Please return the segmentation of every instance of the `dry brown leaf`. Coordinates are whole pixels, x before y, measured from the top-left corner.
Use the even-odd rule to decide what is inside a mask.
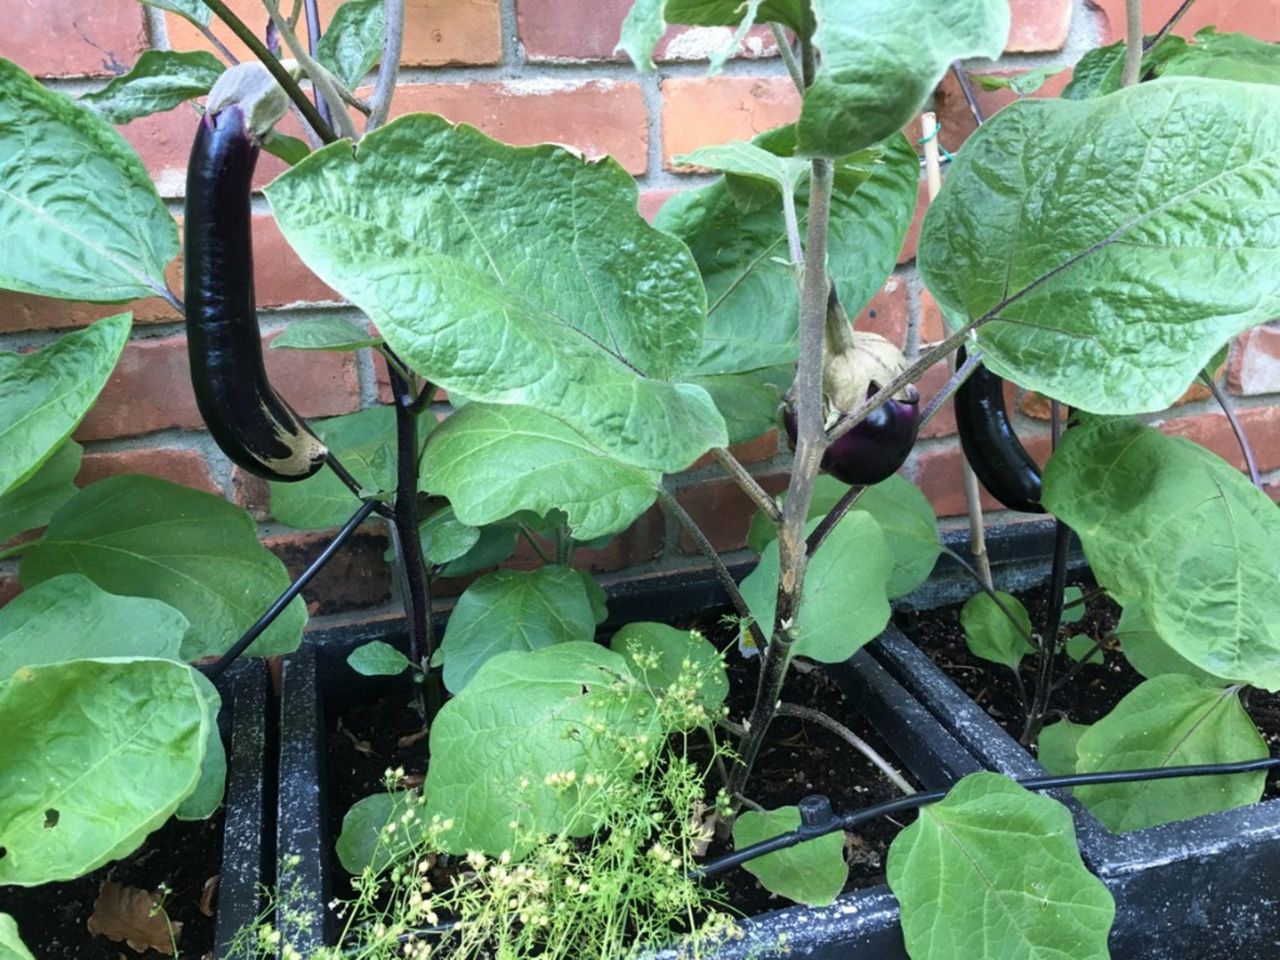
[[[425,726],[419,730],[401,737],[397,740],[397,748],[404,749],[410,747],[419,742],[429,734],[429,727]]]
[[[202,914],[208,917],[214,917],[214,903],[220,879],[220,874],[215,874],[205,881],[198,906]]]
[[[87,924],[90,934],[105,936],[112,941],[123,941],[139,954],[152,949],[164,955],[174,955],[166,918],[162,911],[155,909],[162,900],[158,894],[132,887],[126,887],[113,881],[103,883]],[[173,940],[180,938],[182,926],[181,922],[172,922]]]
[[[365,756],[374,756],[375,752],[370,742],[360,738],[354,733],[344,727],[339,719],[337,729],[351,741],[355,750]]]

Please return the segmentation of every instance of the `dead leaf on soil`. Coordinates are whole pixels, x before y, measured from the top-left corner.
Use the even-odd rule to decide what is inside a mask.
[[[161,901],[159,894],[132,887],[126,887],[113,881],[106,881],[102,886],[87,925],[90,934],[105,936],[112,941],[123,941],[139,954],[152,949],[164,955],[172,956],[174,951],[164,913],[156,908]],[[176,921],[172,923],[174,941],[181,936],[182,923]]]
[[[420,729],[412,733],[400,737],[397,742],[397,748],[404,749],[410,747],[419,742],[429,734],[429,728],[425,726]]]
[[[220,879],[220,874],[215,874],[206,880],[204,884],[201,897],[198,906],[202,914],[208,917],[214,917],[214,903]]]

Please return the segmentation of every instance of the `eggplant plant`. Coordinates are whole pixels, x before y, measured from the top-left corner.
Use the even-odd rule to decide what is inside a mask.
[[[155,2],[204,26],[216,13],[260,59],[225,72],[213,58],[155,51],[104,90],[75,102],[0,60],[0,211],[30,242],[28,256],[0,264],[0,287],[107,304],[158,294],[189,321],[195,388],[215,439],[232,460],[271,477],[275,518],[303,530],[387,523],[408,615],[410,656],[376,644],[352,655],[354,670],[411,675],[429,731],[430,765],[421,791],[374,795],[351,810],[337,848],[369,907],[391,888],[398,908],[364,927],[352,913],[345,945],[368,957],[403,956],[402,934],[457,914],[457,955],[580,956],[646,948],[614,934],[675,935],[724,934],[723,916],[694,877],[713,833],[745,846],[800,823],[800,809],[750,810],[754,766],[796,662],[843,662],[885,629],[893,602],[925,581],[941,549],[930,504],[897,471],[924,420],[913,382],[961,347],[991,372],[1070,406],[1077,415],[1034,492],[1020,475],[1024,506],[1039,503],[1081,536],[1097,577],[1173,666],[1080,737],[1044,732],[1080,774],[1265,754],[1238,719],[1243,682],[1277,690],[1276,507],[1222,460],[1132,419],[1168,407],[1232,336],[1277,315],[1280,94],[1265,69],[1274,48],[1231,35],[1141,38],[1088,55],[1066,99],[1017,102],[980,128],[956,157],[920,234],[919,269],[951,329],[913,357],[849,323],[892,272],[915,205],[920,160],[902,132],[954,61],[1001,54],[1010,24],[1006,0],[751,0],[637,0],[618,45],[645,71],[666,25],[774,27],[803,103],[793,124],[679,158],[722,175],[670,200],[651,227],[636,213],[637,184],[619,165],[551,145],[513,147],[430,114],[389,117],[404,4],[350,0],[319,44],[305,48],[273,0],[264,9],[296,65],[286,64],[219,0]],[[72,433],[123,350],[130,321],[121,314],[30,355],[0,354],[0,494],[0,531],[10,536],[48,523],[39,538],[12,545],[26,592],[0,615],[0,715],[25,732],[0,750],[0,817],[0,883],[38,883],[81,873],[130,850],[171,813],[207,814],[220,794],[208,688],[188,660],[292,649],[306,616],[238,507],[154,480],[116,477],[75,492]],[[1115,903],[1080,860],[1067,808],[999,776],[970,776],[893,841],[887,868],[913,958],[954,958],[981,936],[988,956],[1104,957]],[[277,224],[303,262],[353,306],[348,316],[292,323],[272,348],[376,352],[389,371],[392,405],[306,425],[275,393],[263,374],[245,220],[258,148],[292,164],[264,190]],[[698,634],[652,623],[626,625],[605,648],[592,641],[608,610],[600,585],[571,565],[576,549],[604,544],[657,504],[699,544],[730,595],[744,651],[758,657],[758,691],[746,717],[727,717],[722,652]],[[164,285],[164,268],[178,252],[176,227],[137,159],[107,123],[169,107],[215,88],[193,128],[185,304]],[[739,584],[663,481],[709,453],[760,509],[750,537],[760,563]],[[1185,783],[1093,784],[1080,794],[1118,830],[1258,799],[1263,773]],[[751,869],[770,890],[807,902],[830,902],[846,882],[842,845],[826,838],[761,856]],[[786,496],[771,498],[728,449],[775,428],[780,410],[795,453]],[[464,591],[438,644],[429,619],[432,577],[487,570],[509,558],[521,538],[545,561],[538,569],[489,571]],[[997,410],[987,406],[971,458],[1025,469]],[[152,795],[111,788],[66,804],[69,777],[92,767],[107,785],[129,781],[144,751]],[[145,730],[114,723],[129,677],[155,691]],[[470,867],[462,885],[432,893],[417,877],[440,856]],[[315,148],[272,132],[284,93],[306,121]],[[91,831],[92,813],[114,802],[126,807],[105,837]],[[711,743],[715,763],[693,766],[684,748],[692,737]],[[250,944],[273,952],[291,931],[265,929]],[[888,760],[865,748],[894,784],[913,789]],[[437,425],[432,404],[441,389],[456,409]],[[350,89],[377,63],[371,99]],[[577,903],[583,923],[554,922]],[[110,739],[133,730],[134,754]],[[582,942],[593,917],[605,931]]]

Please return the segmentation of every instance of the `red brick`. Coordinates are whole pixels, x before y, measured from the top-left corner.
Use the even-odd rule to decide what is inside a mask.
[[[633,0],[518,0],[517,9],[520,39],[529,62],[583,62],[624,59],[626,55],[614,52],[620,36],[622,24]],[[672,26],[659,43],[655,53],[655,60],[705,60],[710,52],[719,51],[731,41],[732,31],[728,28],[695,28]],[[754,28],[748,35],[737,55],[749,58],[776,55],[776,45],[768,28]]]
[[[947,333],[940,308],[932,294],[926,289],[922,288],[920,294],[920,315],[919,336],[922,344],[938,343],[946,338]]]
[[[1274,501],[1280,504],[1280,481],[1272,481],[1264,485],[1264,492]],[[3,584],[0,582],[0,603],[3,603]]]
[[[1158,424],[1162,431],[1170,435],[1184,437],[1202,445],[1239,469],[1244,469],[1244,459],[1235,436],[1224,414],[1219,411],[1178,418]],[[1262,407],[1236,411],[1238,418],[1254,453],[1259,471],[1265,473],[1280,467],[1280,407]]]
[[[71,302],[27,294],[0,291],[0,332],[67,329],[83,327],[101,318],[131,311],[135,324],[174,322],[181,319],[177,311],[165,301],[157,297],[120,304],[95,304]],[[182,288],[181,257],[170,263],[165,275],[169,288],[180,295]]]
[[[22,587],[17,577],[3,574],[0,574],[0,609],[22,591]]]
[[[109,382],[77,432],[76,439],[89,440],[140,435],[164,429],[202,430],[203,426],[190,383],[186,341],[183,336],[160,339],[140,340],[128,344]],[[354,357],[349,354],[264,349],[267,371],[274,387],[305,417],[333,416],[358,409],[358,384]]]
[[[233,466],[231,477],[234,501],[251,515],[256,521],[263,522],[270,521],[272,517],[270,510],[270,487],[266,480],[249,473],[238,466]]]
[[[698,524],[717,552],[727,552],[745,547],[749,525],[756,512],[755,505],[733,480],[721,478],[686,487],[676,493],[677,500]],[[776,494],[787,488],[789,476],[784,473],[774,473],[755,478],[769,494]],[[683,529],[680,535],[680,549],[688,554],[698,552],[695,542]]]
[[[648,136],[647,113],[639,83],[608,80],[541,79],[524,81],[404,85],[398,89],[392,112],[394,116],[421,111],[441,114],[453,122],[472,124],[494,138],[516,145],[556,142],[572,146],[591,158],[610,155],[632,174],[644,173],[647,166]]]
[[[1232,351],[1228,372],[1228,385],[1234,393],[1248,396],[1275,393],[1280,393],[1280,322],[1273,322],[1264,326],[1254,328],[1239,337]]]
[[[737,140],[748,140],[758,134],[796,120],[799,114],[800,98],[789,78],[781,76],[759,77],[720,76],[666,79],[662,84],[663,101],[662,120],[664,166],[673,170],[672,157],[706,146]]]
[[[940,517],[965,515],[968,509],[963,484],[962,453],[958,445],[938,446],[914,455],[914,481],[925,494]],[[1024,445],[1041,466],[1047,460],[1051,445],[1050,437],[1046,435],[1022,439]],[[983,491],[981,501],[984,510],[991,511],[1004,509],[1000,503]]]
[[[11,0],[5,7],[5,28],[0,34],[0,56],[14,61],[34,76],[110,76],[127,72],[147,45],[142,8],[135,0],[98,0],[88,3],[53,0]]]
[[[908,307],[905,282],[900,277],[890,276],[868,304],[853,320],[855,329],[881,335],[900,348],[904,345],[908,320]]]
[[[922,178],[919,183],[915,210],[901,250],[898,256],[899,265],[910,262],[916,258],[919,240],[920,229],[928,204],[928,189],[926,181]]]
[[[1028,53],[1061,50],[1069,34],[1073,4],[1072,0],[1011,0],[1012,24],[1006,47],[1006,53]]]
[[[920,406],[921,412],[950,379],[950,370],[944,362],[936,364],[927,371],[916,384],[920,394]],[[953,401],[946,401],[938,412],[921,431],[919,435],[922,439],[955,435],[957,429]]]
[[[582,549],[575,551],[573,565],[577,568],[596,573],[618,570],[655,559],[662,553],[665,541],[665,518],[660,506],[654,505],[625,530],[600,549]]]
[[[1018,407],[1024,415],[1037,419],[1046,421],[1050,420],[1050,403],[1049,399],[1034,391],[1027,390],[1023,393],[1018,403]],[[1175,408],[1202,401],[1212,396],[1211,390],[1201,383],[1197,382],[1190,385],[1186,391],[1171,406]]]
[[[441,66],[451,64],[492,64],[501,61],[501,33],[499,0],[407,0],[402,65],[408,67]],[[169,40],[174,49],[194,49],[213,50],[212,46],[186,19],[166,13]],[[228,6],[259,32],[265,29],[266,17],[260,0],[229,0]],[[239,59],[251,57],[248,49],[214,18],[213,31]],[[341,0],[318,0],[322,26],[327,26]],[[305,19],[299,23],[299,37],[306,41]]]
[[[211,476],[208,464],[203,454],[196,450],[169,447],[102,452],[85,452],[76,482],[82,487],[107,477],[125,474],[140,474],[157,477],[191,488],[218,495],[223,493]]]
[[[391,599],[391,569],[384,559],[388,546],[387,537],[364,527],[344,545],[302,592],[311,616],[324,616],[383,605]],[[333,538],[330,533],[291,533],[266,539],[263,544],[283,561],[291,577],[301,574]]]
[[[651,223],[668,200],[681,191],[674,189],[661,189],[641,192],[638,202],[638,210],[645,219]]]
[[[1179,23],[1175,32],[1188,37],[1204,26],[1213,25],[1223,32],[1234,31],[1249,33],[1269,42],[1280,42],[1280,7],[1271,0],[1198,0]],[[1088,0],[1089,6],[1100,11],[1102,42],[1107,43],[1125,39],[1125,0]],[[1181,4],[1181,0],[1147,0],[1143,5],[1143,27],[1146,34],[1158,31]]]
[[[778,454],[779,444],[779,436],[777,430],[772,430],[761,436],[729,448],[730,453],[741,463],[746,465],[768,461]],[[689,472],[717,462],[712,454],[706,453],[689,467]]]

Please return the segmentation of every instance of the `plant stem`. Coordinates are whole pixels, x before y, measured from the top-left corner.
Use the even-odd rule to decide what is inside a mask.
[[[983,355],[981,350],[976,349],[967,353],[965,362],[956,370],[952,374],[948,381],[928,403],[920,419],[919,429],[921,430],[933,419],[943,406],[970,377],[980,362]]]
[[[812,558],[831,531],[847,514],[866,491],[867,486],[852,486],[839,500],[808,536],[806,547],[807,555]]]
[[[1191,7],[1196,0],[1185,0],[1157,33],[1144,41],[1144,49],[1149,50],[1153,48],[1163,40],[1174,28]]]
[[[801,69],[786,33],[785,28],[777,22],[771,22],[769,25],[780,55],[792,80],[798,91],[803,92],[805,88]]]
[[[1120,86],[1124,88],[1138,84],[1140,77],[1143,51],[1142,14],[1142,0],[1126,0],[1126,43],[1123,69]]]
[[[1041,636],[1037,683],[1021,739],[1023,746],[1028,745],[1037,739],[1043,724],[1044,716],[1049,708],[1053,687],[1053,668],[1065,597],[1067,566],[1071,530],[1061,519],[1055,519],[1055,537],[1051,571],[1049,604],[1044,630]]]
[[[334,142],[339,138],[324,120],[293,78],[249,27],[221,0],[201,0],[205,5],[245,44],[264,65],[281,86],[319,137],[326,143]]]
[[[405,7],[404,0],[385,0],[384,11],[384,42],[375,89],[370,102],[371,107],[365,129],[366,135],[381,126],[387,119],[397,79],[403,42]]]
[[[546,553],[537,542],[533,534],[525,524],[520,524],[519,528],[522,535],[544,564],[550,565],[552,561]]]
[[[412,411],[413,397],[408,381],[389,364],[390,382],[395,407],[397,448],[397,483],[392,522],[398,567],[402,571],[409,641],[410,659],[426,678],[426,718],[429,723],[443,705],[443,695],[436,678],[430,671],[430,662],[434,649],[432,630],[430,580],[425,566],[416,506],[418,491],[418,432],[416,418]]]
[[[1234,433],[1241,450],[1251,481],[1257,488],[1262,489],[1263,485],[1252,448],[1245,432],[1229,399],[1212,377],[1202,374],[1202,378],[1223,411]]]
[[[295,32],[280,12],[277,0],[263,0],[264,6],[288,48],[311,81],[316,92],[317,104],[327,101],[332,104],[339,104],[342,100],[336,89],[341,84],[321,65],[313,59],[302,45]],[[343,138],[356,140],[360,137],[349,114],[343,108],[329,114],[330,119],[336,119],[337,127]],[[331,120],[325,120],[327,126]]]
[[[322,30],[319,17],[318,4],[317,0],[305,0],[305,12],[308,35],[307,54],[314,60],[318,43]],[[317,88],[313,91],[317,109],[323,119],[332,126],[333,122],[330,111],[330,106]]]
[[[203,36],[227,61],[231,66],[238,65],[239,61],[238,59],[213,32],[208,25],[192,21]]]
[[[1050,693],[1055,692],[1066,684],[1088,663],[1095,653],[1102,649],[1105,644],[1107,638],[1103,637],[1096,640],[1088,652],[1068,669],[1066,673],[1052,683]]]
[[[759,484],[755,479],[727,448],[716,448],[711,451],[712,455],[734,481],[769,519],[776,524],[781,521],[781,512],[776,502]]]
[[[741,793],[775,712],[791,657],[791,650],[807,564],[806,522],[825,442],[822,412],[824,335],[831,282],[827,270],[827,240],[833,181],[833,165],[828,159],[812,159],[806,261],[800,299],[798,372],[794,386],[797,432],[790,486],[778,531],[779,582],[770,642],[765,648],[758,686],[748,723],[747,736],[740,741],[731,778],[731,794]],[[813,57],[811,44],[801,38],[808,80]]]
[[[821,711],[807,707],[788,703],[780,703],[777,707],[777,715],[788,716],[811,722],[823,727],[842,739],[860,753],[879,770],[905,794],[913,794],[917,792],[913,785],[879,753],[865,741],[848,728]]]
[[[1034,637],[1021,624],[995,590],[984,581],[977,569],[973,567],[961,553],[944,544],[941,549],[958,564],[975,582],[992,601],[1028,644],[1035,646]]]
[[[664,508],[685,530],[694,540],[700,551],[710,562],[718,579],[728,594],[738,616],[746,623],[752,640],[762,654],[768,644],[760,626],[755,621],[749,607],[723,561],[702,530],[674,496],[659,486],[658,497]]]
[[[980,126],[985,120],[985,114],[978,100],[970,78],[959,61],[952,62],[951,68],[976,124]]]

